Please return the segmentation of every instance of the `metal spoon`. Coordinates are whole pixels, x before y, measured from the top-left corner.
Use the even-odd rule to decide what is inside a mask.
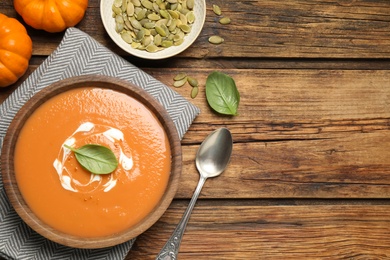
[[[177,258],[178,253],[182,237],[194,206],[204,184],[207,178],[211,177],[215,177],[221,174],[229,163],[233,145],[232,137],[230,131],[225,128],[219,128],[210,134],[202,143],[198,150],[196,157],[196,166],[200,174],[200,178],[197,187],[189,204],[181,220],[171,236],[156,258],[156,260],[173,260]]]

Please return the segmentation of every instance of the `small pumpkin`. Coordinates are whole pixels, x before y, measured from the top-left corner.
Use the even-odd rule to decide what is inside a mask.
[[[66,28],[74,26],[82,20],[88,5],[88,0],[14,0],[14,5],[15,9],[22,17],[26,23],[36,29],[41,29],[51,33],[60,32],[66,29]]]
[[[16,82],[27,70],[32,53],[32,41],[23,25],[17,20],[0,13],[0,87],[6,87]]]

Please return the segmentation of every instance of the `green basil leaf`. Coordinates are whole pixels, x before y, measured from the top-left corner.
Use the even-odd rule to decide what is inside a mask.
[[[206,81],[206,97],[208,102],[212,109],[219,113],[223,114],[232,115],[237,115],[238,106],[240,101],[240,95],[237,88],[234,80],[229,76],[223,73],[215,71],[211,73],[208,77]]]
[[[63,145],[67,148],[73,151],[77,160],[84,168],[92,173],[97,174],[108,174],[112,172],[116,169],[118,165],[118,161],[115,155],[112,150],[104,146],[96,144],[88,144],[76,149],[71,147],[67,145]]]

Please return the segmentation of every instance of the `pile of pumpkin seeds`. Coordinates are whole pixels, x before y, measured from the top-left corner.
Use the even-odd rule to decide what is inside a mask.
[[[197,95],[199,91],[199,86],[198,81],[194,78],[190,76],[189,76],[185,73],[179,73],[173,78],[174,80],[173,86],[177,88],[184,86],[187,83],[187,81],[192,88],[191,93],[190,95],[193,100]]]
[[[115,18],[115,30],[121,35],[122,39],[136,49],[143,50],[150,52],[156,52],[172,46],[177,46],[183,43],[185,37],[191,30],[195,19],[195,15],[193,11],[194,7],[194,0],[115,0],[112,7],[113,13],[113,18]]]
[[[208,41],[213,44],[220,44],[224,42],[224,40],[221,36],[215,35],[209,37]],[[217,5],[213,4],[212,9],[215,15],[216,14],[217,16],[221,16],[222,14],[221,8]],[[231,23],[231,19],[228,17],[222,17],[219,19],[219,23],[223,25],[226,25]]]

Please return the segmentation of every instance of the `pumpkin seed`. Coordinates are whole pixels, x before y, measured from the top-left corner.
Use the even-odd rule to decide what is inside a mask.
[[[173,41],[175,42],[179,41],[183,39],[183,35],[181,34],[176,34],[175,36],[174,34]]]
[[[213,11],[216,15],[220,16],[222,13],[220,7],[217,5],[213,4],[212,9],[213,7]]]
[[[164,24],[168,27],[173,23],[174,23],[172,19],[169,17],[167,20],[166,24]]]
[[[122,12],[121,8],[114,5],[112,7],[113,13],[115,14],[114,18],[116,15],[120,15]]]
[[[152,36],[148,35],[146,37],[145,35],[142,41],[142,43],[144,46],[148,46],[153,43],[154,43],[153,40]]]
[[[131,19],[130,22],[133,27],[134,28],[140,30],[142,27],[141,23],[136,19]]]
[[[157,52],[159,49],[156,45],[152,44],[151,44],[146,47],[146,51],[150,52],[154,53],[152,52]]]
[[[180,73],[178,74],[173,78],[175,82],[176,81],[181,80],[185,78],[187,75],[186,73]]]
[[[231,23],[231,19],[227,17],[224,17],[220,19],[219,22],[219,23],[224,25],[229,24]]]
[[[122,0],[122,3],[121,8],[122,12],[125,12],[127,8],[127,0]]]
[[[116,23],[120,23],[123,24],[124,23],[124,19],[123,19],[122,15],[117,15],[115,18]]]
[[[190,24],[194,23],[195,19],[195,15],[193,11],[189,11],[186,15],[186,18],[189,24],[190,22]]]
[[[193,87],[191,91],[191,98],[193,99],[198,95],[199,89],[197,86],[195,87]]]
[[[153,8],[156,13],[159,13],[160,12],[160,8],[158,4],[155,2],[153,2]]]
[[[165,18],[168,19],[169,17],[169,12],[166,10],[159,10],[160,15]]]
[[[179,28],[175,35],[179,35],[179,36],[182,40],[185,36],[186,34],[181,30]]]
[[[141,46],[141,43],[133,41],[131,44],[131,47],[135,49],[138,49],[139,46]]]
[[[168,10],[168,12],[171,16],[173,19],[178,19],[180,17],[180,13],[177,11],[172,10]]]
[[[155,27],[155,23],[153,22],[146,22],[143,26],[144,28],[151,29]]]
[[[184,39],[181,39],[173,42],[175,43],[173,44],[174,46],[178,46],[182,44],[184,41]]]
[[[160,15],[159,15],[155,13],[151,13],[150,15],[149,13],[147,17],[149,17],[147,18],[153,21],[157,21],[161,19]]]
[[[161,42],[161,46],[165,48],[171,47],[173,45],[173,41],[169,40],[165,40]]]
[[[180,13],[184,14],[184,15],[189,12],[189,11],[185,4],[183,2],[180,6],[180,3],[177,9]]]
[[[185,24],[181,24],[179,27],[183,32],[188,33],[191,31],[191,27],[189,25]]]
[[[194,6],[194,0],[187,0],[187,8],[191,10],[193,10]]]
[[[133,28],[130,22],[128,21],[130,20],[125,20],[125,26],[127,30],[130,30],[130,33],[134,31],[132,31],[133,29]]]
[[[156,46],[160,46],[162,41],[162,38],[160,34],[157,34],[154,38],[154,43]]]
[[[168,28],[170,32],[174,32],[176,30],[177,26],[178,25],[174,22],[172,22],[169,26]]]
[[[133,3],[129,2],[127,5],[127,9],[126,12],[128,16],[133,16],[134,14],[134,8],[135,8]]]
[[[124,27],[124,24],[122,23],[116,23],[115,29],[117,33],[118,32],[119,33],[123,31]]]
[[[209,37],[208,41],[213,44],[220,44],[224,42],[224,39],[222,37],[214,35],[214,36]]]
[[[154,28],[152,29],[150,29],[150,34],[153,36],[157,36],[158,34]]]
[[[155,9],[153,7],[153,3],[148,0],[141,0],[141,5],[150,10],[151,10]]]
[[[132,37],[130,33],[131,32],[126,31],[122,33],[121,32],[121,36],[124,41],[130,44],[132,43]]]
[[[135,13],[134,17],[139,21],[143,20],[146,16],[147,11],[146,9],[142,9],[138,8],[135,11]]]
[[[155,29],[160,36],[161,34],[161,37],[165,37],[166,35],[166,33],[164,29],[160,26],[156,26]]]
[[[177,87],[182,87],[187,81],[187,77],[185,77],[180,80],[176,80],[173,85],[175,86],[173,87],[179,88]]]
[[[144,37],[145,35],[145,31],[143,30],[139,30],[137,34],[136,39],[137,41],[141,41]]]
[[[170,34],[169,30],[165,24],[162,24],[161,26],[165,32],[168,38],[170,35]]]
[[[113,4],[115,7],[121,7],[122,5],[122,0],[115,0]]]
[[[142,26],[144,27],[146,23],[150,22],[150,20],[146,18],[143,19],[139,21]]]
[[[180,13],[179,16],[179,18],[182,23],[183,24],[187,24],[188,22],[187,23],[187,18],[184,14]]]
[[[161,19],[155,22],[155,26],[157,26],[161,27],[162,25],[166,25],[168,21],[167,19]]]
[[[162,3],[158,4],[160,9],[166,10],[167,8],[165,3]]]
[[[131,1],[134,5],[135,6],[140,7],[141,5],[141,4],[140,0],[131,0]]]
[[[198,87],[198,81],[194,78],[188,76],[187,79],[188,83],[193,87]]]

